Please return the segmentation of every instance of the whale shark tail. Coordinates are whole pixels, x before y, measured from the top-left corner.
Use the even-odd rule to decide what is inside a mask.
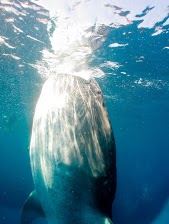
[[[31,224],[34,220],[42,217],[45,218],[45,215],[42,207],[40,202],[38,198],[35,190],[31,192],[22,208],[20,216],[20,224]]]

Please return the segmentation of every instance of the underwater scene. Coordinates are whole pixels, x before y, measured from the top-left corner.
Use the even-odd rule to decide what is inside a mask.
[[[112,209],[112,224],[169,224],[169,0],[145,0],[130,1],[120,0],[0,0],[0,144],[0,224],[19,224],[22,207],[30,194],[34,189],[29,154],[33,120],[36,106],[43,86],[47,79],[62,74],[70,74],[88,80],[93,77],[99,85],[107,108],[114,135],[116,147],[117,188]],[[35,223],[47,223],[44,217],[31,222],[25,221],[24,224]],[[90,219],[81,224],[94,224]],[[43,109],[50,99],[47,98],[43,103]],[[79,223],[77,219],[76,222],[64,221],[60,223]],[[100,222],[96,224],[109,224],[111,221]],[[65,208],[68,202],[65,198]],[[81,210],[84,215],[88,212]],[[55,224],[52,220],[49,224]]]

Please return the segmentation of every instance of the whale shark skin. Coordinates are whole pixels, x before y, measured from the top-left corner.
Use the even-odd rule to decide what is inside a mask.
[[[52,77],[47,80],[44,85],[36,107],[33,122],[32,133],[30,145],[30,157],[32,174],[34,182],[35,189],[30,195],[24,205],[21,212],[21,224],[29,224],[39,217],[46,217],[47,224],[65,224],[69,223],[80,224],[108,224],[112,223],[112,201],[114,200],[116,188],[116,153],[114,136],[101,90],[95,79],[91,78],[87,80],[77,76],[62,74]]]

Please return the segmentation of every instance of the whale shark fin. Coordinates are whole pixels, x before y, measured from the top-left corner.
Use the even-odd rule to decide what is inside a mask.
[[[40,202],[37,196],[37,194],[35,190],[31,192],[22,208],[20,218],[20,223],[23,224],[31,224],[33,221],[34,220],[41,217],[45,217],[45,215]]]

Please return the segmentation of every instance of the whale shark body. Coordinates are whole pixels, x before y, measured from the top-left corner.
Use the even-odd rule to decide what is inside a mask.
[[[62,74],[49,78],[44,85],[36,107],[33,123],[32,133],[30,147],[30,157],[32,173],[35,189],[30,195],[22,208],[21,217],[21,224],[28,224],[33,222],[38,217],[45,216],[48,224],[108,224],[112,223],[112,201],[114,200],[116,188],[116,158],[115,143],[111,126],[101,90],[95,79],[91,78],[87,80],[77,76]]]

